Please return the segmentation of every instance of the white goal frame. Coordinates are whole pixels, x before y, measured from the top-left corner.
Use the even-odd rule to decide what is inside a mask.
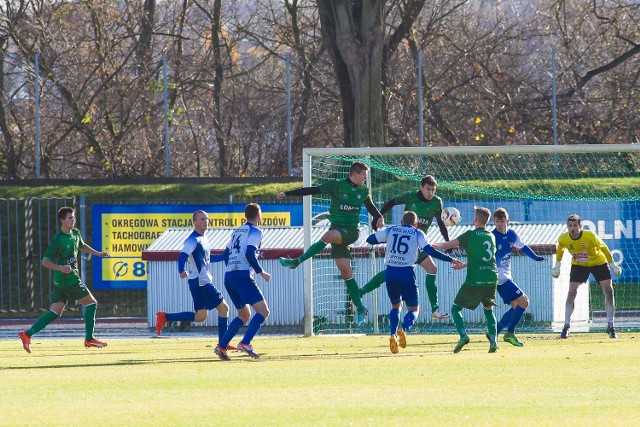
[[[348,156],[361,157],[386,155],[390,156],[399,155],[417,156],[422,155],[483,155],[500,153],[507,154],[533,154],[537,153],[552,154],[624,152],[640,153],[640,144],[604,144],[600,145],[586,144],[578,144],[574,145],[534,145],[512,146],[466,146],[444,147],[371,147],[349,148],[303,148],[303,187],[312,186],[312,163],[313,157],[334,155],[335,156]],[[312,262],[303,262],[304,304],[304,336],[313,336],[313,318],[314,314],[313,299],[313,289]],[[305,252],[311,245],[312,209],[312,197],[303,197],[303,212],[304,248]]]

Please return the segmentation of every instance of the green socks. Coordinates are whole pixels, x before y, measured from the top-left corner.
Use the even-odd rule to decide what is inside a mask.
[[[359,290],[359,296],[361,297],[370,292],[380,287],[385,281],[385,271],[383,270],[378,273],[371,278],[364,286],[364,287]]]
[[[439,308],[438,301],[438,292],[437,287],[435,283],[436,279],[436,275],[434,275],[427,273],[425,283],[427,293],[429,301],[431,305],[431,311],[434,312]]]
[[[302,254],[298,259],[297,257],[298,264],[300,264],[306,260],[322,252],[323,250],[327,245],[328,244],[324,242],[320,240],[320,241],[317,242],[311,245],[306,252]]]
[[[459,334],[461,338],[467,335],[464,321],[461,312],[463,308],[454,304],[453,303],[451,311],[451,317],[453,318],[456,329]],[[494,331],[495,329],[495,316],[494,318]]]
[[[359,290],[356,280],[352,278],[344,281],[346,285],[348,294],[349,297],[357,308],[359,313],[360,312],[366,311],[361,301],[360,297]]]
[[[59,317],[55,312],[51,311],[47,311],[47,312],[40,316],[37,320],[32,326],[32,327],[25,332],[30,337],[34,335],[46,327],[50,323]]]
[[[488,310],[483,308],[485,316],[487,320],[487,324],[488,332],[490,336],[495,336],[497,335],[497,331],[496,324],[497,323],[496,318],[494,312],[490,309]]]
[[[93,304],[86,305],[85,308],[84,321],[85,319],[85,340],[89,341],[93,339],[93,335],[95,323],[95,317],[97,305],[96,303],[91,303]]]

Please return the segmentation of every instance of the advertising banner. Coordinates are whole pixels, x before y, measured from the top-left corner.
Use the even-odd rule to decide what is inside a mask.
[[[110,253],[110,258],[93,257],[93,289],[145,289],[147,277],[146,262],[141,259],[141,253],[168,228],[193,228],[192,215],[197,210],[204,210],[209,214],[209,228],[236,228],[244,223],[244,203],[230,205],[92,205],[92,213],[93,247]],[[260,204],[263,212],[262,227],[302,226],[302,204]]]

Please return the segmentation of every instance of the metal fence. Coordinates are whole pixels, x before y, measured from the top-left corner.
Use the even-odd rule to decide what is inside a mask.
[[[0,199],[0,318],[36,317],[50,308],[50,297],[53,286],[53,272],[41,266],[41,262],[49,242],[58,231],[57,210],[64,206],[75,206],[78,220],[76,225],[87,243],[100,251],[106,249],[94,246],[91,226],[92,206],[98,204],[135,204],[146,203],[142,200],[103,200],[78,196],[76,197],[54,197],[11,199]],[[147,316],[147,289],[121,289],[93,290],[91,281],[93,265],[86,253],[81,252],[79,262],[81,275],[98,302],[98,312],[100,316]],[[66,312],[68,316],[78,316],[82,307],[75,302],[71,302],[67,305]],[[227,199],[212,200],[206,204],[244,203],[248,201]],[[153,200],[153,204],[168,204],[175,205],[175,200]],[[201,205],[203,202],[184,200],[179,203]],[[266,200],[250,200],[261,203],[274,201]]]
[[[0,199],[0,316],[6,317],[37,312],[48,309],[50,303],[49,299],[52,287],[52,272],[40,268],[40,263],[50,239],[58,232],[56,212],[63,206],[76,206],[76,197],[48,197],[46,198]]]

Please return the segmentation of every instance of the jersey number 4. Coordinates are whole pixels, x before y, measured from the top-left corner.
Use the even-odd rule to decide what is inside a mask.
[[[235,251],[236,253],[240,252],[241,248],[240,240],[240,236],[236,236],[234,240],[233,239],[232,247]]]

